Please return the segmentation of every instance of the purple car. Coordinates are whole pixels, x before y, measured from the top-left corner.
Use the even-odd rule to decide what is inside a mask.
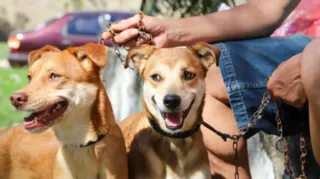
[[[48,20],[44,25],[37,28],[33,30],[20,32],[16,32],[10,35],[8,39],[8,46],[10,50],[8,56],[8,60],[11,66],[20,66],[27,65],[28,57],[29,52],[40,48],[46,45],[52,45],[57,47],[61,49],[64,49],[69,46],[77,46],[82,45],[89,42],[98,42],[98,37],[101,31],[105,30],[106,26],[108,22],[113,22],[128,18],[135,15],[131,13],[117,12],[99,11],[101,12],[77,12],[67,13],[59,17]],[[105,45],[111,46],[113,42],[109,41],[105,41]]]

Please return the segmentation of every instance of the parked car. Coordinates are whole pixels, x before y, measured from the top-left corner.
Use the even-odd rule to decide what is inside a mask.
[[[111,12],[106,11],[102,12],[78,12],[66,13],[61,16],[49,19],[43,24],[32,30],[20,31],[15,32],[11,34],[8,39],[8,45],[9,49],[8,60],[11,66],[22,66],[27,65],[28,57],[29,52],[33,50],[38,49],[46,45],[52,45],[57,47],[61,49],[64,49],[69,46],[77,46],[82,45],[86,43],[93,42],[98,42],[98,37],[101,31],[105,29],[108,22],[113,22],[128,18],[134,15],[132,13],[116,12]],[[112,45],[112,41],[106,40],[104,45],[110,46]]]

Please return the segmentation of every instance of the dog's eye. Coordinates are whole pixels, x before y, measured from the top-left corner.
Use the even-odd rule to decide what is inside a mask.
[[[31,75],[27,75],[28,80],[30,83],[31,79]]]
[[[157,74],[154,74],[151,76],[152,80],[157,82],[161,81],[161,76]]]
[[[51,79],[55,79],[60,77],[61,76],[55,73],[51,73],[49,77]]]
[[[192,80],[196,75],[195,74],[188,71],[184,71],[183,78],[184,76],[184,80]]]

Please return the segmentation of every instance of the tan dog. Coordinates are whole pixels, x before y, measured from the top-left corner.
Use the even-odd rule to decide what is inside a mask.
[[[205,87],[204,79],[209,66],[216,63],[220,53],[219,49],[208,44],[204,43],[198,43],[194,45],[186,48],[170,48],[156,49],[150,46],[138,47],[130,51],[127,58],[127,63],[131,58],[144,80],[143,92],[144,112],[135,114],[129,117],[120,123],[125,139],[128,154],[129,172],[129,178],[140,178],[153,179],[174,178],[181,179],[185,178],[192,179],[198,179],[211,178],[208,158],[199,127],[202,121],[202,112],[204,103]]]
[[[31,112],[32,114],[24,119],[24,125],[12,127],[0,135],[0,179],[7,179],[99,179],[108,178],[127,179],[127,157],[122,133],[114,118],[110,102],[100,78],[100,69],[106,65],[107,51],[106,46],[95,44],[87,44],[80,47],[73,47],[62,51],[52,46],[46,46],[29,54],[29,71],[28,76],[30,81],[28,85],[12,95],[10,100],[17,110]]]

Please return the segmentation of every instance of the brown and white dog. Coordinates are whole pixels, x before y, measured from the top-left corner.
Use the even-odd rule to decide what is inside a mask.
[[[199,127],[202,121],[202,113],[204,102],[205,88],[205,84],[204,80],[208,69],[212,64],[217,64],[217,60],[220,54],[219,49],[206,43],[199,43],[185,48],[166,48],[156,49],[151,46],[136,47],[130,51],[127,58],[127,64],[131,58],[139,71],[144,81],[143,90],[143,96],[144,112],[138,113],[129,117],[120,123],[120,126],[124,135],[128,154],[129,174],[129,178],[150,178],[154,179],[173,178],[181,179],[185,178],[192,179],[196,179],[211,178],[208,158]]]
[[[11,101],[16,110],[30,112],[31,116],[24,118],[24,125],[16,126],[8,129],[0,134],[0,179],[98,179],[108,178],[127,179],[127,155],[125,149],[124,141],[121,131],[114,118],[112,108],[104,87],[100,79],[100,69],[105,66],[108,52],[106,46],[95,44],[87,44],[79,47],[71,47],[62,51],[52,46],[46,46],[29,54],[29,84],[11,96]]]

